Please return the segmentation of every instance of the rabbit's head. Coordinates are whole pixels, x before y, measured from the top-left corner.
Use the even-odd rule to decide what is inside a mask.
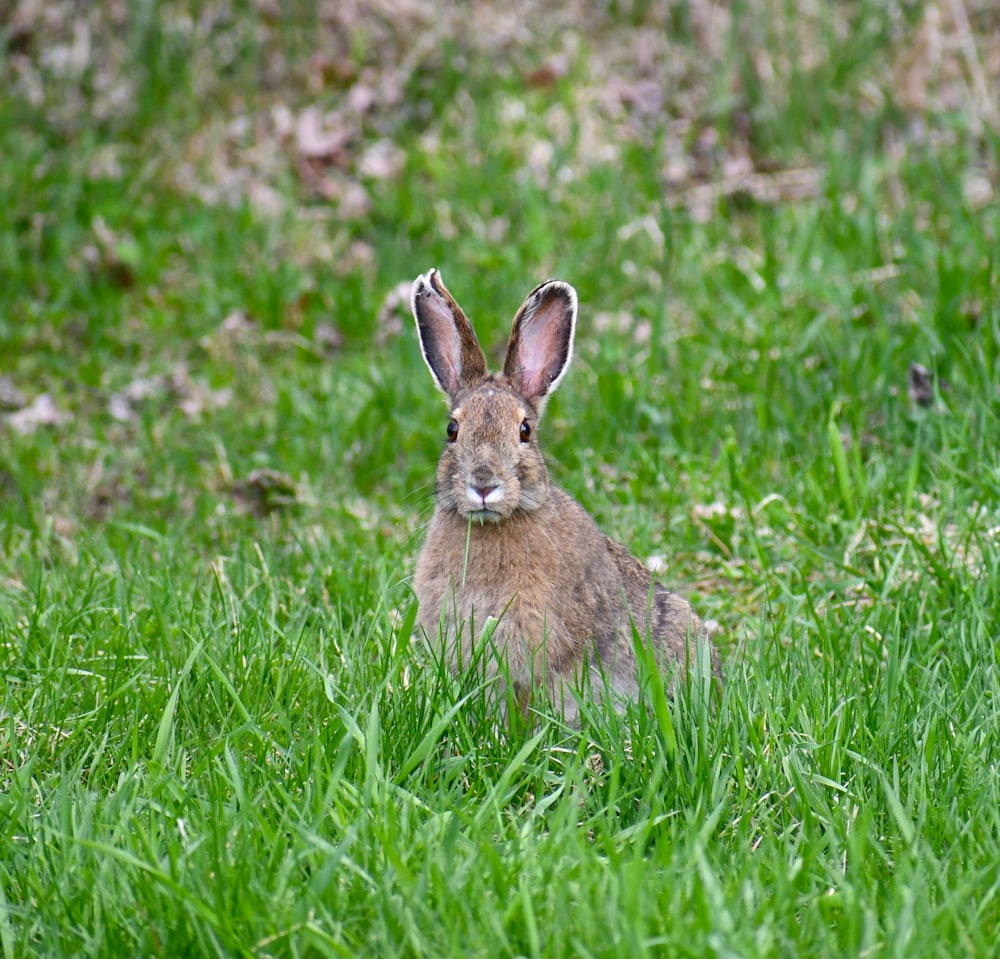
[[[577,305],[576,293],[570,285],[553,280],[542,283],[530,293],[515,316],[502,373],[489,374],[483,352],[470,323],[444,285],[437,269],[415,279],[410,297],[423,355],[438,388],[449,397],[451,413],[446,429],[446,441],[437,472],[438,507],[481,521],[499,522],[519,512],[529,512],[543,505],[549,492],[548,474],[536,441],[536,430],[546,399],[564,376],[572,355]]]

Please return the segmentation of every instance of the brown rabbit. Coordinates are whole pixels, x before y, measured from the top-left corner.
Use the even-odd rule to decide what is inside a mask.
[[[436,479],[436,507],[417,566],[414,586],[419,605],[418,622],[432,638],[440,633],[454,666],[472,662],[478,632],[491,623],[493,649],[504,659],[520,705],[525,709],[533,686],[546,685],[568,720],[577,719],[577,702],[569,689],[586,677],[594,694],[636,699],[639,690],[632,626],[651,640],[660,667],[671,680],[694,662],[699,644],[706,646],[715,674],[721,676],[718,655],[688,601],[655,583],[647,569],[622,546],[602,534],[582,506],[551,483],[535,434],[547,398],[565,375],[572,356],[577,308],[576,290],[564,282],[549,280],[533,289],[515,316],[502,374],[491,374],[471,324],[444,285],[438,270],[431,270],[413,282],[411,301],[423,355],[438,388],[450,398],[451,414]]]

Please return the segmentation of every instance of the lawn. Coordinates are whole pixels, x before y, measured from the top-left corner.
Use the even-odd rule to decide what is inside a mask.
[[[1000,11],[989,0],[790,2],[423,3],[245,0],[85,4],[21,0],[0,9],[0,956],[995,957],[1000,951]],[[727,679],[717,696],[696,676],[667,702],[655,682],[625,715],[591,706],[575,730],[544,709],[527,723],[498,724],[476,677],[453,676],[414,631],[413,575],[448,413],[422,362],[407,298],[412,278],[436,266],[488,345],[501,347],[523,296],[548,275],[573,283],[581,300],[576,357],[539,430],[553,478],[714,625]]]

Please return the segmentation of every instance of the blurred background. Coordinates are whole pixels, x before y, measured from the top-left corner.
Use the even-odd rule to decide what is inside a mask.
[[[892,509],[913,497],[910,459],[892,460],[914,437],[911,363],[926,373],[921,402],[930,402],[938,375],[957,396],[994,391],[998,99],[1000,11],[992,0],[785,2],[781,0],[461,3],[372,0],[222,2],[9,0],[0,6],[0,332],[4,506],[13,529],[46,531],[71,542],[82,527],[125,519],[159,529],[191,521],[192,542],[224,546],[242,523],[298,506],[349,542],[369,542],[371,529],[408,550],[426,513],[441,410],[412,338],[406,293],[415,274],[437,265],[488,343],[500,343],[520,298],[540,279],[557,274],[578,286],[582,307],[578,361],[552,411],[546,444],[558,480],[643,543],[668,540],[698,578],[741,551],[730,511],[734,499],[759,501],[777,491],[821,541],[836,521],[888,490]],[[829,424],[835,421],[860,492],[833,485]]]

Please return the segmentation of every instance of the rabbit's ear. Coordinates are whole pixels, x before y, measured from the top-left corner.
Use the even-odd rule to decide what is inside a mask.
[[[549,280],[535,288],[528,296],[515,317],[503,370],[511,384],[528,400],[541,400],[556,388],[568,368],[572,355],[577,309],[577,296],[573,287],[561,281]]]
[[[470,322],[444,285],[439,272],[432,268],[428,273],[417,277],[411,289],[411,307],[417,326],[422,353],[437,386],[453,399],[464,389],[487,376],[486,361]]]

